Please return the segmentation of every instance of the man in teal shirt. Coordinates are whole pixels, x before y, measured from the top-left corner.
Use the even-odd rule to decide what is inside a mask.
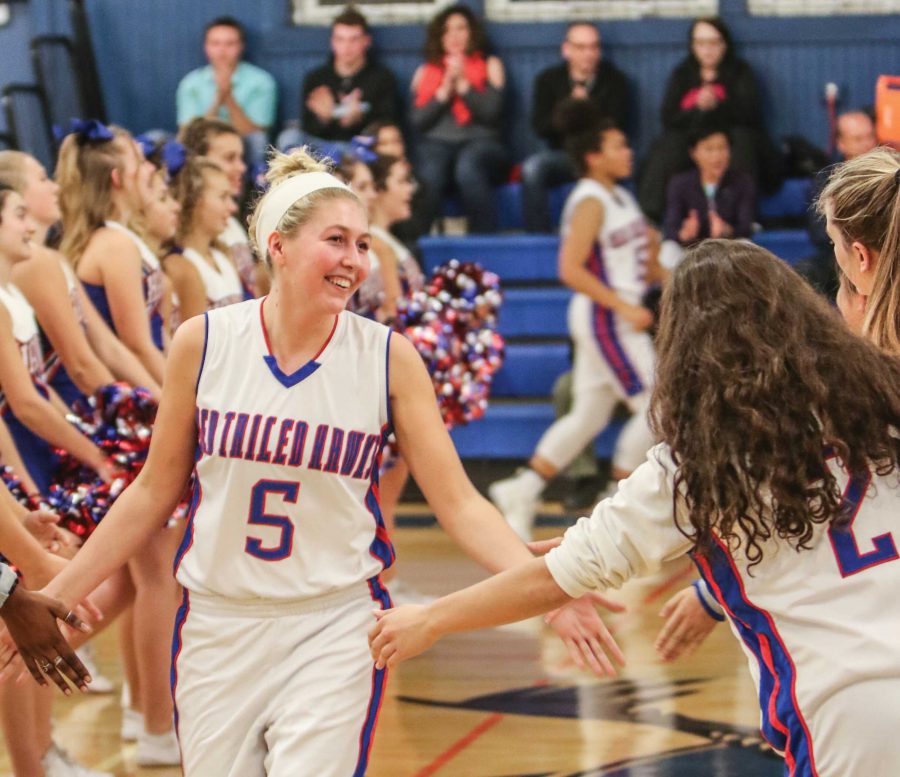
[[[177,120],[179,128],[196,116],[222,119],[231,123],[244,138],[251,164],[264,161],[268,132],[275,120],[277,93],[276,83],[273,77],[261,68],[241,60],[244,49],[244,31],[241,23],[231,17],[218,17],[207,24],[204,39],[204,52],[209,62],[207,66],[193,70],[182,79],[176,92]]]

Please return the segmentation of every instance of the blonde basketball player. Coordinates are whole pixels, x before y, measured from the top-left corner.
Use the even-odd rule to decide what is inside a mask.
[[[369,232],[364,208],[352,192],[303,151],[273,158],[269,175],[272,185],[251,218],[251,234],[275,274],[270,296],[210,311],[183,324],[173,341],[148,463],[69,567],[46,590],[65,603],[78,600],[141,547],[175,507],[193,469],[196,479],[190,522],[175,565],[186,595],[176,625],[172,674],[184,771],[190,777],[329,777],[364,775],[385,679],[368,654],[366,635],[372,608],[391,604],[378,574],[394,560],[378,505],[378,465],[386,435],[395,430],[403,454],[446,531],[476,560],[493,572],[527,561],[531,557],[499,514],[469,483],[440,419],[429,377],[413,345],[384,326],[345,311],[345,305],[368,273]],[[601,644],[618,651],[587,599],[553,620],[573,650],[600,672],[608,665]]]

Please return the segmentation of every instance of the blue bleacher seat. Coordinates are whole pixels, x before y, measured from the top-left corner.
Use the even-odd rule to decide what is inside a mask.
[[[802,218],[806,215],[810,202],[812,186],[812,180],[808,178],[788,178],[783,183],[780,189],[772,195],[760,198],[759,203],[759,217],[764,220],[772,220],[788,218]]]
[[[492,403],[488,408],[484,418],[465,426],[452,429],[451,436],[460,456],[464,458],[517,458],[524,459],[529,457],[542,434],[554,420],[552,405],[548,402],[521,402],[517,403]],[[623,424],[616,418],[598,437],[594,448],[600,458],[611,458],[616,440]]]
[[[500,312],[498,329],[504,337],[539,338],[568,338],[567,319],[567,309],[572,293],[568,288],[514,288],[504,291],[504,300]]]
[[[780,258],[792,265],[803,259],[810,257],[816,253],[816,249],[809,238],[808,232],[804,229],[787,229],[783,230],[764,230],[754,235],[753,241],[767,249]]]
[[[495,397],[546,397],[551,393],[553,385],[558,376],[569,369],[570,364],[568,343],[512,343],[507,345],[503,367],[494,377],[491,395]]]
[[[494,189],[495,202],[497,210],[497,227],[499,231],[509,231],[522,230],[524,226],[522,211],[522,202],[521,185],[517,182],[511,182],[499,186]],[[451,195],[443,198],[441,213],[443,217],[460,217],[464,215],[460,201],[457,196]]]
[[[435,267],[453,258],[463,261],[476,261],[484,267],[498,274],[503,282],[557,281],[557,258],[559,242],[555,235],[527,235],[479,236],[441,236],[420,238],[419,244],[422,251],[425,273],[431,273]]]

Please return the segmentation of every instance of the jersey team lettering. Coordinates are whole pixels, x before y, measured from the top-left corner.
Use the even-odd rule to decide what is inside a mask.
[[[368,480],[379,456],[381,435],[352,430],[348,431],[328,424],[318,424],[311,434],[311,424],[302,420],[198,407],[198,442],[204,455],[304,468],[337,474],[359,480]]]

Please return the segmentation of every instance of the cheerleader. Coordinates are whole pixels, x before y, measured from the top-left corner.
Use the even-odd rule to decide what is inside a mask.
[[[633,196],[618,183],[632,174],[633,155],[624,134],[610,123],[596,118],[583,100],[566,103],[567,149],[581,171],[581,177],[568,199],[561,218],[560,277],[574,292],[568,311],[569,330],[574,344],[572,408],[543,434],[529,462],[529,466],[515,476],[492,484],[488,493],[521,537],[529,537],[540,497],[544,489],[607,424],[617,403],[624,402],[633,414],[617,440],[612,475],[617,480],[627,476],[642,461],[653,442],[646,419],[655,361],[652,340],[646,330],[653,322],[652,313],[640,303],[658,269],[651,259],[651,233]]]
[[[134,353],[157,383],[161,384],[164,370],[163,325],[159,307],[162,296],[162,272],[159,260],[145,242],[130,226],[150,197],[149,184],[153,169],[144,159],[140,148],[126,131],[91,121],[76,124],[73,132],[66,136],[61,145],[56,173],[63,219],[63,238],[59,249],[73,265],[77,276],[100,314],[126,346]]]
[[[14,265],[30,259],[34,230],[21,196],[7,185],[0,185],[0,384],[4,397],[4,418],[30,476],[41,493],[47,493],[55,467],[53,447],[63,448],[108,481],[113,473],[100,450],[65,420],[67,406],[44,382],[44,363],[37,324],[33,310],[22,293],[11,281]],[[69,758],[52,741],[50,729],[51,698],[45,689],[8,683],[0,691],[0,712],[8,751],[16,774],[62,773]],[[85,770],[82,774],[99,774]]]
[[[191,157],[177,174],[174,184],[175,196],[180,205],[180,218],[177,237],[179,249],[169,254],[163,261],[166,273],[171,278],[179,303],[180,317],[184,320],[209,310],[244,300],[244,293],[237,270],[224,252],[219,239],[236,209],[231,193],[231,187],[225,172],[216,163],[201,157]]]
[[[159,258],[133,227],[141,228],[142,209],[151,201],[150,183],[154,169],[132,137],[122,129],[111,129],[96,121],[74,122],[73,130],[61,144],[57,170],[64,229],[61,251],[74,265],[77,275],[101,315],[159,384],[164,372],[164,325],[160,307],[165,293],[164,278]],[[171,629],[180,593],[169,572],[184,526],[162,530],[128,562],[135,589],[134,645],[137,651],[143,726],[139,736],[136,760],[141,765],[176,765],[180,759],[172,718],[172,704],[168,678]]]
[[[197,117],[184,126],[179,133],[178,138],[185,148],[189,156],[205,157],[219,165],[227,176],[231,186],[231,194],[236,204],[241,203],[244,193],[246,166],[243,160],[243,138],[231,124],[216,118]],[[265,264],[256,260],[246,229],[238,218],[232,215],[219,239],[225,247],[242,280],[247,298],[264,296],[270,288],[271,280]]]
[[[0,151],[0,182],[10,186],[20,193],[35,227],[30,258],[14,265],[12,279],[34,309],[40,326],[46,358],[45,369],[47,380],[67,405],[93,394],[101,387],[117,379],[147,388],[157,400],[161,389],[140,362],[116,337],[94,307],[64,256],[45,245],[48,229],[59,221],[58,187],[36,159],[20,151]],[[65,298],[70,304],[59,304]]]

